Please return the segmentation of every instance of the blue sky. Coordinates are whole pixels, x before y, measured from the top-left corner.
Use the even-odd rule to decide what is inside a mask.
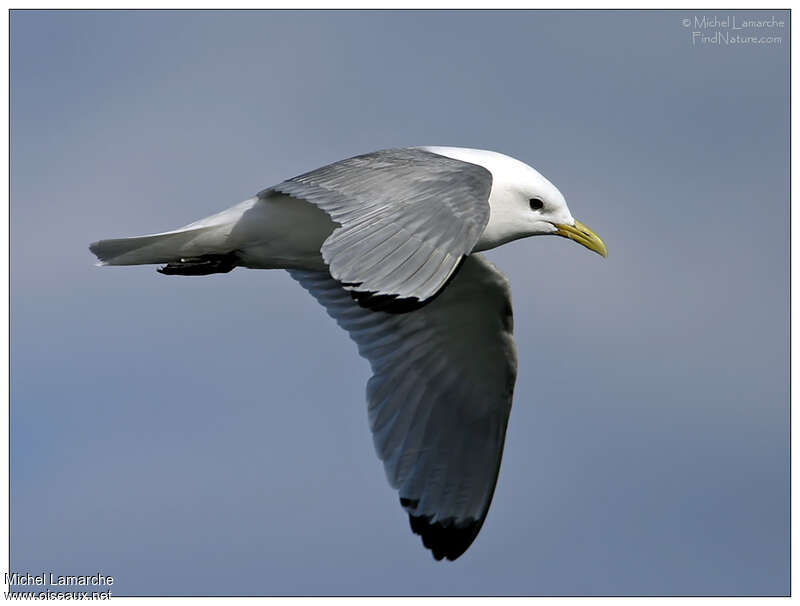
[[[789,583],[789,331],[789,192],[788,12],[782,44],[694,45],[682,20],[707,15],[768,18],[773,12],[443,12],[123,12],[13,12],[11,18],[11,561],[13,570],[115,576],[115,594],[536,594],[787,594]],[[274,183],[337,159],[380,148],[432,144],[494,149],[534,165],[563,192],[574,216],[594,229],[609,245],[607,261],[562,238],[535,238],[514,242],[486,255],[511,278],[520,371],[497,490],[486,524],[471,549],[455,563],[436,563],[412,533],[373,451],[363,395],[369,369],[345,334],[285,272],[242,270],[200,279],[160,276],[151,267],[95,268],[87,246],[92,240],[167,230],[223,209]]]

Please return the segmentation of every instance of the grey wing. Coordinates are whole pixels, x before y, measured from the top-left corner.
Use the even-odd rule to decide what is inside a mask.
[[[378,455],[383,462],[390,485],[398,490],[401,504],[409,515],[411,527],[437,559],[457,559],[469,546],[477,535],[487,514],[498,475],[516,375],[516,353],[512,334],[513,324],[509,287],[503,274],[479,255],[468,256],[461,270],[439,297],[423,308],[405,315],[366,310],[326,272],[289,271],[327,310],[356,343],[360,354],[370,362],[373,374],[367,385],[369,421]]]
[[[488,199],[492,183],[491,173],[483,167],[418,149],[394,149],[370,153],[338,162],[288,180],[262,192],[276,191],[307,200],[326,211],[339,225],[324,242],[320,251],[332,274],[344,287],[357,293],[361,304],[376,309],[396,301],[422,303],[433,297],[456,271],[463,256],[469,254],[483,232],[489,218]]]

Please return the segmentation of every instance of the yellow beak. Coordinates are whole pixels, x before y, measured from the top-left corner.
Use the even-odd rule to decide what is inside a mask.
[[[564,237],[571,239],[606,258],[607,256],[607,250],[604,243],[593,231],[583,224],[576,220],[573,227],[565,224],[554,224],[557,229],[557,234]]]

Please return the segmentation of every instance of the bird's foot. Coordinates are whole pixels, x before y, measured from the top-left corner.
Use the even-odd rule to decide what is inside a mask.
[[[229,272],[237,266],[235,254],[231,253],[230,254],[214,255],[205,255],[200,257],[182,258],[177,262],[171,262],[164,266],[157,269],[158,272],[167,275],[207,275],[215,273],[225,273]]]

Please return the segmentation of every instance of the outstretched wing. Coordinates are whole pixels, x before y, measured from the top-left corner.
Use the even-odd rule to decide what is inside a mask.
[[[492,183],[491,173],[483,167],[419,149],[390,149],[371,153],[343,160],[283,182],[259,194],[276,191],[307,200],[323,209],[340,225],[324,242],[321,253],[333,276],[347,289],[358,292],[360,304],[381,310],[393,302],[422,303],[433,297],[456,271],[463,256],[471,251],[481,235],[489,219],[488,199]]]
[[[400,502],[409,515],[412,530],[419,535],[436,559],[456,559],[468,548],[480,530],[490,504],[499,469],[516,374],[516,353],[512,335],[513,323],[508,280],[491,264],[478,255],[469,255],[458,274],[439,297],[421,309],[404,315],[365,310],[328,273],[290,270],[290,274],[310,292],[356,343],[360,354],[370,362],[373,374],[367,385],[369,420],[377,453],[383,462],[389,483],[399,491]]]

